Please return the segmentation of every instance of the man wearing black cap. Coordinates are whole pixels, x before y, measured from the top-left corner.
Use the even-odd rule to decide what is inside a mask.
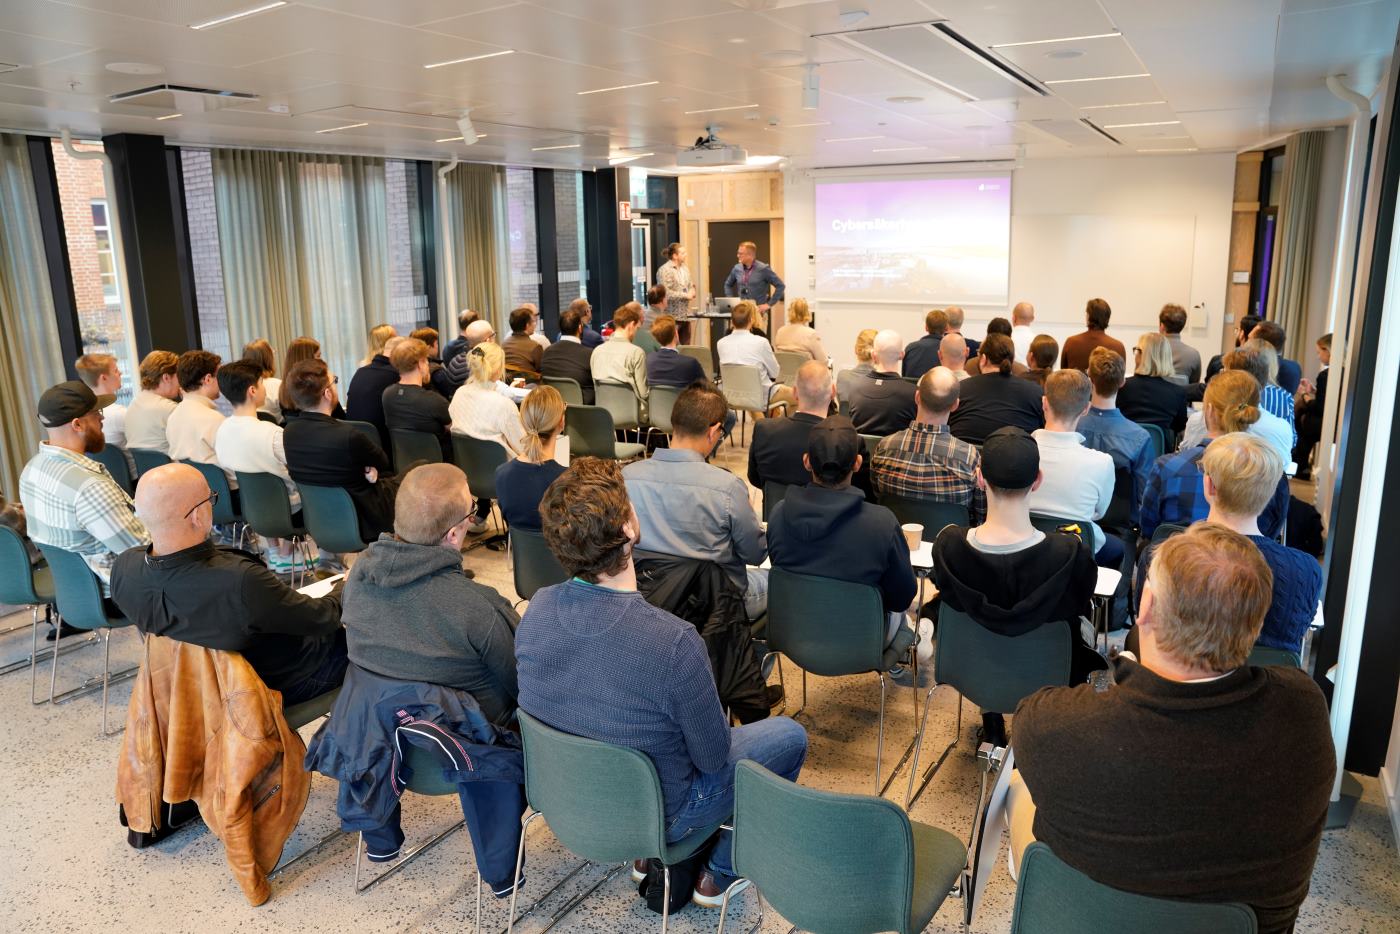
[[[37,415],[49,438],[24,468],[20,478],[20,497],[27,515],[29,536],[36,543],[79,553],[102,581],[104,597],[109,594],[110,570],[116,555],[129,548],[150,543],[149,533],[134,512],[133,502],[100,463],[86,456],[105,448],[102,409],[114,401],[114,395],[96,395],[81,381],[67,381],[45,391],[38,402]]]
[[[812,479],[806,487],[793,487],[771,513],[768,530],[769,553],[773,567],[797,573],[871,585],[880,590],[888,618],[885,663],[898,684],[912,685],[912,677],[898,662],[914,641],[914,632],[904,624],[904,613],[918,592],[908,549],[898,520],[888,508],[865,502],[863,493],[850,482],[861,464],[860,438],[849,417],[831,416],[811,428],[803,461]]]
[[[1041,484],[1039,448],[1034,437],[1018,427],[1003,427],[989,435],[982,448],[977,483],[986,493],[987,517],[982,525],[968,529],[950,526],[941,531],[933,544],[933,577],[942,601],[986,628],[1001,635],[1018,636],[1046,623],[1071,627],[1071,683],[1082,683],[1092,671],[1105,668],[1107,663],[1082,639],[1080,617],[1088,614],[1097,574],[1091,547],[1072,532],[1043,533],[1031,524],[1028,495]],[[983,713],[984,740],[1002,747],[1008,744],[1002,715]]]

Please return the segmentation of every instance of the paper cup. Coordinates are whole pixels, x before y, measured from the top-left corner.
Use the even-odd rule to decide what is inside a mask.
[[[924,528],[923,524],[915,523],[906,523],[901,526],[907,545],[911,551],[917,550],[922,543],[922,539]]]

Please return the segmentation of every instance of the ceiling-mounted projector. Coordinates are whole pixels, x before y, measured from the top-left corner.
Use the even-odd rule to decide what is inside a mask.
[[[748,156],[747,151],[741,147],[727,144],[718,140],[712,128],[707,128],[707,136],[698,138],[694,146],[678,153],[676,157],[677,165],[687,167],[706,167],[740,165],[746,164]]]

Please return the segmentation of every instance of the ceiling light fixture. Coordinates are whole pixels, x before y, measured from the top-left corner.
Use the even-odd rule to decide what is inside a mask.
[[[623,164],[643,158],[656,155],[654,152],[641,153],[626,155],[615,156],[608,159],[608,163],[611,167]]]
[[[830,125],[830,121],[817,121],[813,122],[792,124],[787,124],[779,126],[769,126],[763,128],[766,130],[777,130],[826,126]]]
[[[1076,83],[1082,83],[1102,81],[1141,78],[1148,78],[1152,76],[1148,73],[1138,73],[1134,74],[1128,74],[1081,78],[1048,80],[1042,83],[1049,85],[1054,85]]]
[[[580,91],[576,92],[577,95],[581,96],[637,88],[658,85],[658,80],[649,81],[631,84]]]
[[[871,135],[869,136],[861,136],[838,138],[833,138],[825,139],[824,142],[829,143],[834,143],[860,141],[875,140],[884,138],[883,136],[877,135]]]
[[[1174,153],[1197,152],[1197,147],[1180,147],[1178,148],[1147,148],[1135,150],[1140,153]]]
[[[464,136],[455,136],[447,138],[437,139],[436,142],[441,143],[459,141],[464,141]],[[488,134],[477,134],[477,140],[488,138]]]
[[[740,105],[685,111],[684,115],[691,115],[740,110],[755,109],[759,107],[759,104],[755,103],[754,104]]]
[[[356,128],[364,127],[370,125],[366,122],[360,122],[347,125],[315,131],[318,135]]]
[[[1118,31],[1106,33],[1047,39],[1022,41],[1007,43],[993,44],[989,48],[997,49],[1069,42],[1121,37],[1122,33]]]
[[[512,54],[516,51],[513,49],[507,49],[505,50],[427,64],[422,67],[425,69],[433,69],[441,67],[497,57]]]
[[[1166,105],[1168,101],[1162,100],[1150,101],[1093,105],[1087,105],[1080,108],[1085,110],[1102,109],[1112,109],[1143,106]]]
[[[536,147],[532,147],[531,151],[534,152],[560,150],[575,149],[580,148],[582,144],[577,143],[575,144],[569,144],[548,146]]]
[[[276,0],[268,3],[196,24],[191,24],[190,29],[201,30],[214,27],[278,8],[287,5],[287,0]]]
[[[818,110],[820,101],[819,80],[815,65],[807,65],[804,72],[801,109],[806,110]]]
[[[169,120],[181,117],[183,113],[174,113],[166,115],[155,118],[156,120],[161,121]]]
[[[457,121],[457,126],[462,137],[462,140],[467,147],[475,144],[479,138],[479,136],[470,117],[470,109],[463,110]]]
[[[923,150],[930,148],[926,146],[907,146],[903,147],[874,148],[870,151],[874,152],[897,152]]]
[[[919,96],[903,95],[886,97],[887,102],[899,104],[910,104],[922,102],[924,98]]]
[[[1182,122],[1179,120],[1169,120],[1167,121],[1141,122],[1137,123],[1115,124],[1107,124],[1103,125],[1103,129],[1111,129],[1134,128],[1161,126],[1178,125]]]

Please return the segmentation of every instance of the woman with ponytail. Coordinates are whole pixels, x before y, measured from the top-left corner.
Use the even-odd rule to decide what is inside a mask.
[[[559,392],[551,386],[542,386],[533,390],[522,403],[519,414],[524,433],[521,455],[519,459],[509,461],[497,469],[495,480],[499,506],[507,525],[512,528],[541,529],[539,506],[546,490],[566,469],[555,460],[557,443],[564,429],[565,404]]]
[[[1143,539],[1150,538],[1159,524],[1168,523],[1186,526],[1207,516],[1210,508],[1204,494],[1202,461],[1207,445],[1216,438],[1236,432],[1250,432],[1261,417],[1259,382],[1245,370],[1222,370],[1207,386],[1203,402],[1204,437],[1191,447],[1158,458],[1149,475],[1141,508],[1141,530]],[[1281,473],[1276,479],[1274,493],[1258,520],[1261,533],[1270,538],[1278,537],[1286,518],[1289,495],[1287,476]]]
[[[1031,432],[1044,426],[1041,387],[1032,381],[1015,377],[1013,371],[1015,352],[1014,343],[1009,336],[993,332],[981,342],[978,352],[979,374],[960,381],[958,402],[952,410],[948,425],[954,437],[978,446],[994,431],[1001,427],[1012,426]]]

